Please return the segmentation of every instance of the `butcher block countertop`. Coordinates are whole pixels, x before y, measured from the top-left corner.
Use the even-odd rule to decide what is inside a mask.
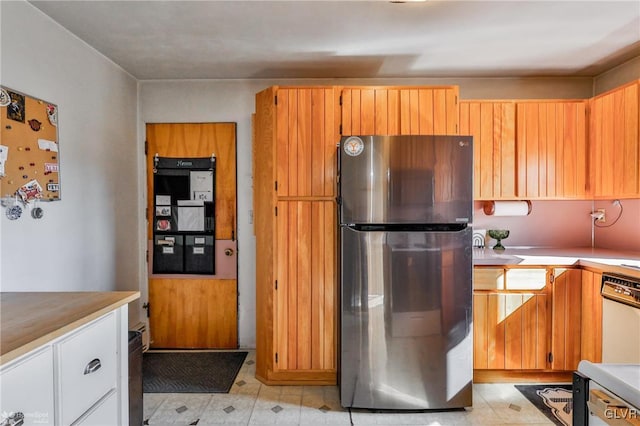
[[[139,298],[141,293],[135,291],[118,291],[114,292],[0,292],[0,366],[66,333],[126,304]]]
[[[522,267],[541,266],[570,267],[569,266],[588,268],[605,272],[612,272],[640,278],[640,252],[632,251],[622,251],[593,248],[556,248],[534,247],[508,247],[503,251],[495,251],[490,248],[473,248],[473,260],[474,266]]]

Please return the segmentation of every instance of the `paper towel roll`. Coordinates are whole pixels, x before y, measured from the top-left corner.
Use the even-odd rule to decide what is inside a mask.
[[[531,202],[527,200],[523,201],[489,201],[484,203],[484,212],[486,215],[497,216],[525,216],[531,213]]]

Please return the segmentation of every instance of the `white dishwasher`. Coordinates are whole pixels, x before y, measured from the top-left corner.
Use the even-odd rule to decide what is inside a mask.
[[[602,277],[602,283],[601,292],[603,299],[602,328],[602,363],[623,363],[640,364],[640,279],[616,274],[604,273]]]

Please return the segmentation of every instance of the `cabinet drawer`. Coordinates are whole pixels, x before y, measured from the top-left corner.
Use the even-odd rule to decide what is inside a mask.
[[[72,426],[76,426],[83,425],[87,426],[108,425],[115,425],[119,424],[118,419],[118,414],[117,393],[113,390],[81,418],[76,421]]]
[[[58,388],[60,397],[61,419],[62,424],[70,424],[79,417],[112,389],[116,388],[118,370],[117,343],[117,322],[115,313],[112,312],[83,327],[60,342],[57,346],[58,364],[60,374]]]
[[[0,372],[0,413],[2,418],[0,422],[11,413],[22,413],[24,417],[24,425],[54,425],[54,396],[53,373],[53,359],[51,345],[40,350],[34,351],[35,353],[27,355],[2,368]]]

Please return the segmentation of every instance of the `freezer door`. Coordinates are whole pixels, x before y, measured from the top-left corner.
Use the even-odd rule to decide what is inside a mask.
[[[351,136],[342,138],[339,151],[340,224],[374,223],[466,223],[471,221],[472,213],[473,185],[472,181],[473,169],[472,161],[473,155],[472,138],[468,136]]]
[[[472,406],[472,347],[471,228],[456,232],[364,232],[341,226],[341,339],[340,362],[340,396],[342,406],[373,409],[445,409]]]

